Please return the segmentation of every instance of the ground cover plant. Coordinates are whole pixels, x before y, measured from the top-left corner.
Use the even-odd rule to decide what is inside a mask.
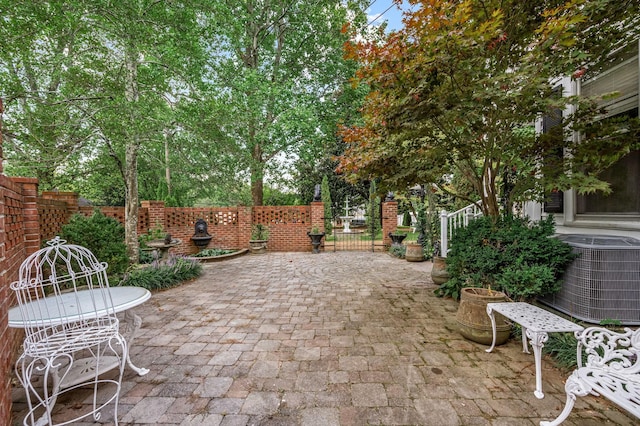
[[[134,267],[127,272],[119,285],[124,286],[136,286],[145,288],[149,290],[160,290],[174,287],[183,282],[189,280],[196,278],[202,273],[202,265],[196,260],[187,258],[180,256],[170,256],[168,260],[162,262],[157,260],[148,265]]]

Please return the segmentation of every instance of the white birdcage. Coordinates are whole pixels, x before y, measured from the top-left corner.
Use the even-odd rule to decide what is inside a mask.
[[[33,423],[37,411],[44,411],[43,416],[34,424],[52,424],[51,412],[58,395],[84,385],[92,384],[96,393],[98,385],[108,383],[116,387],[112,397],[97,404],[95,396],[92,409],[74,420],[93,415],[96,420],[100,417],[100,409],[115,399],[115,421],[117,425],[117,403],[127,352],[127,345],[119,330],[119,324],[111,296],[106,272],[107,264],[99,261],[89,250],[81,246],[69,244],[57,237],[47,243],[46,247],[30,255],[22,264],[19,271],[19,279],[11,284],[11,289],[15,291],[25,335],[22,354],[16,365],[16,372],[26,391],[30,411],[23,424]],[[100,379],[100,374],[117,367],[121,370],[117,379]]]

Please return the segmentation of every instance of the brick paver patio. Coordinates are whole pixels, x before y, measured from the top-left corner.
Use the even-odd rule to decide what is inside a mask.
[[[152,371],[141,378],[128,369],[124,376],[118,415],[120,425],[370,425],[536,425],[542,419],[556,418],[564,404],[563,381],[570,373],[556,369],[547,358],[543,363],[544,400],[535,398],[534,356],[522,353],[520,340],[514,338],[488,355],[485,346],[466,341],[455,330],[456,301],[437,298],[429,276],[430,262],[410,263],[382,253],[341,252],[337,253],[273,253],[253,255],[205,265],[205,274],[194,282],[153,294],[152,299],[136,309],[144,322],[130,350],[133,362]],[[632,425],[638,422],[601,398],[580,398],[565,425]],[[58,420],[79,408],[83,390],[64,395],[56,406]],[[25,406],[21,388],[14,388],[14,424],[21,424]],[[113,414],[110,409],[104,412],[100,422],[113,425]]]

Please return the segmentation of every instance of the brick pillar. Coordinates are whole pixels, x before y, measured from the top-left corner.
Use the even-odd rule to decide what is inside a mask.
[[[27,256],[40,249],[41,242],[40,239],[40,226],[39,215],[37,206],[38,188],[38,180],[35,178],[14,177],[10,179],[22,188],[23,202],[23,214],[24,226],[25,250]]]
[[[0,360],[1,358],[0,367],[2,370],[0,373],[0,424],[10,424],[11,419],[12,389],[10,369],[11,366],[9,360],[13,359],[12,341],[13,337],[8,327],[8,316],[7,311],[9,306],[8,287],[9,284],[6,270],[5,243],[4,200],[4,194],[2,194],[2,199],[0,199],[0,223],[3,231],[0,237],[0,260],[3,267],[0,273]],[[3,103],[0,97],[0,175],[3,171],[3,157],[2,123]]]
[[[315,201],[311,203],[311,228],[309,231],[314,228],[317,227],[320,232],[325,232],[324,221],[324,203],[321,201]]]
[[[2,115],[4,110],[3,107],[3,102],[1,97],[0,100],[0,173],[4,172],[3,171],[3,150],[2,125]]]
[[[252,217],[252,207],[248,206],[238,206],[237,214],[238,224],[238,241],[237,243],[239,248],[249,248],[249,241],[251,237]]]
[[[389,232],[394,233],[397,228],[397,223],[398,203],[395,201],[384,201],[382,204],[382,222],[383,242],[386,247],[390,246],[392,242],[389,236]]]
[[[148,210],[149,224],[150,229],[146,231],[149,231],[160,229],[164,232],[166,228],[165,217],[165,201],[150,201],[146,200],[141,202],[141,207]]]

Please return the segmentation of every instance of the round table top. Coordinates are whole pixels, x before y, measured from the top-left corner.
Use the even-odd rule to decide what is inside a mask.
[[[152,296],[149,290],[141,287],[123,286],[121,287],[109,287],[108,289],[113,305],[113,310],[108,310],[105,305],[104,298],[100,288],[80,290],[76,292],[63,293],[55,297],[50,297],[39,299],[22,306],[15,306],[8,310],[8,327],[18,328],[50,326],[69,323],[89,318],[95,318],[103,316],[110,312],[122,312],[145,302]],[[26,321],[23,316],[27,317]]]

